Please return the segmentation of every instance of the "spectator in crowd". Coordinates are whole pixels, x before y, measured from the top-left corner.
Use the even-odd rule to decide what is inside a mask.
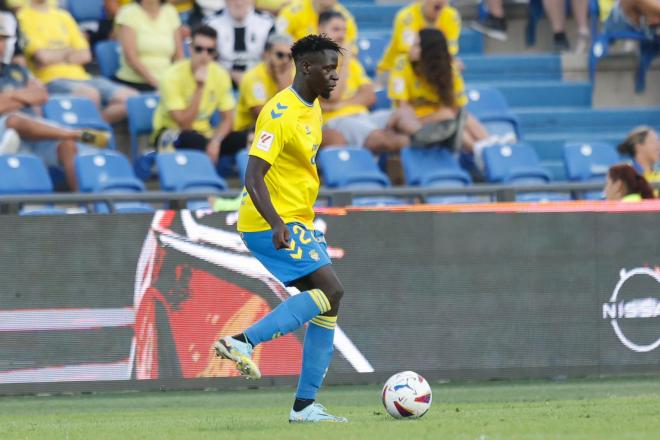
[[[125,6],[120,9],[115,21],[118,28],[118,35],[122,50],[119,69],[116,74],[117,81],[141,91],[152,91],[157,89],[161,78],[165,71],[176,61],[183,57],[183,41],[181,33],[181,23],[176,9],[171,5],[159,0],[138,0],[137,2]]]
[[[75,191],[77,187],[74,163],[74,159],[80,148],[86,152],[93,149],[83,146],[78,146],[75,142],[85,142],[101,147],[107,146],[109,134],[92,130],[71,130],[51,124],[35,116],[32,107],[42,105],[47,99],[47,93],[44,87],[30,75],[26,68],[17,64],[8,64],[0,61],[0,154],[9,154],[17,151],[34,154],[42,158],[48,166],[63,166],[69,188]],[[12,35],[0,22],[0,60],[4,59],[8,41]]]
[[[169,68],[163,77],[160,86],[161,100],[154,114],[154,140],[160,152],[177,148],[197,149],[206,152],[213,162],[217,162],[222,148],[223,154],[232,154],[246,146],[247,141],[244,133],[231,133],[235,103],[229,73],[216,62],[217,54],[217,33],[213,28],[203,25],[192,31],[191,58],[180,61]],[[210,120],[218,110],[222,119],[215,130],[211,125]]]
[[[485,18],[472,23],[471,28],[491,38],[501,41],[507,41],[507,24],[504,12],[503,4],[503,0],[484,0],[487,8],[487,14]]]
[[[636,171],[632,166],[625,164],[613,165],[609,170],[604,188],[604,192],[606,200],[619,200],[625,202],[635,202],[644,199],[653,199],[654,195],[653,191],[646,179]]]
[[[429,27],[442,31],[445,36],[451,54],[455,56],[459,50],[459,38],[461,30],[461,18],[459,12],[449,4],[449,0],[418,0],[400,10],[395,17],[391,40],[377,68],[379,76],[389,72],[394,68],[396,59],[402,55],[407,55],[421,29]]]
[[[292,0],[256,0],[256,8],[265,12],[272,14],[273,16],[277,16],[282,9],[291,3]]]
[[[447,140],[449,132],[459,131],[456,147],[462,146],[467,150],[479,154],[475,148],[488,139],[488,133],[478,120],[463,109],[467,101],[464,91],[464,83],[460,73],[454,65],[444,34],[437,29],[427,28],[421,30],[415,39],[408,55],[399,57],[389,79],[388,93],[402,115],[412,112],[416,117],[413,124],[405,124],[405,132],[413,136],[412,143],[417,144],[433,144]],[[464,130],[460,130],[464,120]]]
[[[650,127],[646,126],[640,126],[633,129],[621,143],[617,147],[620,154],[630,157],[632,161],[633,168],[650,182],[660,182],[660,170],[656,170],[656,166],[660,164],[660,141],[658,133]]]
[[[550,22],[553,32],[553,41],[555,52],[567,51],[571,48],[566,34],[565,28],[566,24],[566,6],[564,0],[543,0],[544,8]],[[589,50],[590,35],[588,19],[588,6],[589,0],[571,0],[573,16],[577,24],[578,32],[578,40],[575,49],[575,53],[585,53]]]
[[[365,147],[375,153],[388,152],[397,152],[410,143],[410,136],[397,131],[396,127],[388,124],[392,118],[392,110],[383,110],[370,113],[368,108],[376,102],[374,87],[363,67],[350,50],[345,49],[340,58],[339,80],[329,99],[320,99],[324,122],[322,145],[348,145]],[[326,11],[319,15],[319,32],[326,35],[341,46],[345,45],[346,29],[346,21],[341,13],[334,11]]]
[[[346,47],[351,48],[355,43],[358,31],[357,26],[353,17],[347,9],[336,0],[295,0],[290,4],[283,8],[277,18],[276,23],[277,31],[291,36],[293,40],[297,40],[311,34],[318,34],[318,22],[320,13],[333,10],[341,13],[346,19],[347,26],[346,37]]]
[[[252,0],[226,0],[227,7],[223,12],[209,20],[207,24],[216,30],[218,37],[219,60],[221,65],[229,71],[234,84],[238,86],[245,71],[252,68],[261,61],[268,35],[274,30],[274,21],[269,14],[256,11]]]
[[[252,130],[263,106],[271,97],[291,84],[295,74],[295,68],[292,60],[291,49],[292,40],[288,35],[278,34],[272,34],[268,39],[263,61],[247,72],[243,76],[239,89],[239,98],[234,125],[234,131]]]
[[[610,15],[603,25],[606,32],[636,32],[643,33],[648,39],[660,39],[660,2],[656,0],[619,0],[611,10]]]
[[[14,63],[24,65],[25,61],[22,55],[22,50],[19,43],[20,39],[20,30],[15,16],[7,4],[7,0],[0,0],[0,24],[4,29],[8,36],[5,45],[6,49],[5,50],[4,56],[0,61],[5,64]]]
[[[31,5],[21,8],[18,17],[25,42],[24,50],[29,66],[39,80],[46,84],[49,93],[58,94],[70,94],[89,98],[101,108],[104,119],[110,123],[114,123],[126,118],[126,101],[129,97],[137,95],[137,90],[120,85],[102,77],[91,77],[82,66],[91,61],[91,53],[87,42],[69,12],[49,6],[46,0],[32,0]]]

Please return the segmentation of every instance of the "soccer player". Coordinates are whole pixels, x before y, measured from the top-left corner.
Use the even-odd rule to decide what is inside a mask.
[[[250,251],[267,269],[285,285],[294,286],[301,292],[285,301],[263,318],[240,334],[219,339],[214,346],[217,355],[234,362],[243,375],[255,379],[262,376],[251,356],[254,346],[291,332],[308,323],[303,346],[303,362],[294,404],[289,417],[289,422],[345,422],[346,418],[330,415],[315,399],[332,357],[334,333],[343,287],[332,268],[323,234],[313,228],[313,207],[320,186],[316,166],[316,156],[322,137],[322,116],[318,96],[328,99],[338,80],[337,70],[340,47],[326,36],[309,35],[296,42],[291,49],[296,71],[292,86],[276,94],[264,107],[258,117],[246,173],[242,204],[239,210],[238,230]]]

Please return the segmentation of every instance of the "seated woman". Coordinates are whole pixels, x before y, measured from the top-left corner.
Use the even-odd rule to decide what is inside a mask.
[[[656,164],[660,164],[660,139],[657,132],[649,126],[638,126],[631,131],[623,141],[619,144],[617,148],[620,154],[630,157],[632,161],[631,165],[638,173],[643,175],[649,182],[660,182],[660,171],[655,168]]]
[[[458,68],[455,64],[448,48],[447,41],[443,33],[436,29],[427,28],[420,31],[408,54],[398,58],[389,78],[388,94],[397,109],[390,124],[404,130],[408,135],[412,135],[413,145],[428,145],[441,143],[447,141],[449,132],[456,131],[455,141],[453,147],[457,149],[462,145],[465,150],[474,151],[475,144],[488,138],[488,133],[478,120],[463,109],[467,101],[464,91],[464,83]],[[405,124],[396,123],[400,119],[407,119]],[[411,124],[410,115],[414,116]]]
[[[165,71],[176,61],[183,57],[183,41],[181,31],[181,23],[176,9],[171,5],[159,0],[140,0],[121,8],[116,18],[116,23],[118,27],[118,37],[121,44],[122,54],[120,61],[120,67],[116,74],[116,80],[141,91],[153,91],[157,89],[161,78]]]
[[[606,200],[616,201],[631,202],[639,201],[643,199],[654,199],[654,192],[644,177],[637,173],[632,166],[624,164],[613,165],[609,170],[604,190]]]

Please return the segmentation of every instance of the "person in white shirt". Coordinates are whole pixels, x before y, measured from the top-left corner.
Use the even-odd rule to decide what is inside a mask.
[[[226,0],[226,9],[217,15],[207,20],[207,24],[216,30],[218,34],[218,41],[219,63],[230,72],[233,83],[237,86],[240,82],[245,71],[253,67],[261,61],[268,37],[274,30],[274,20],[269,14],[260,12],[255,10],[253,0]]]

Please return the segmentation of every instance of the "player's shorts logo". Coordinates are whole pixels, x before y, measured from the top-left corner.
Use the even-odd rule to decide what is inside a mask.
[[[309,253],[310,258],[315,261],[319,261],[320,257],[317,251],[315,250],[311,250]]]
[[[275,136],[271,133],[266,131],[261,131],[257,142],[256,147],[261,150],[267,152],[269,151],[272,145]]]
[[[627,347],[636,352],[642,353],[651,351],[660,346],[660,273],[650,268],[635,268],[628,271],[621,269],[620,278],[608,302],[602,304],[602,315],[603,319],[609,320],[614,331],[619,340]]]

